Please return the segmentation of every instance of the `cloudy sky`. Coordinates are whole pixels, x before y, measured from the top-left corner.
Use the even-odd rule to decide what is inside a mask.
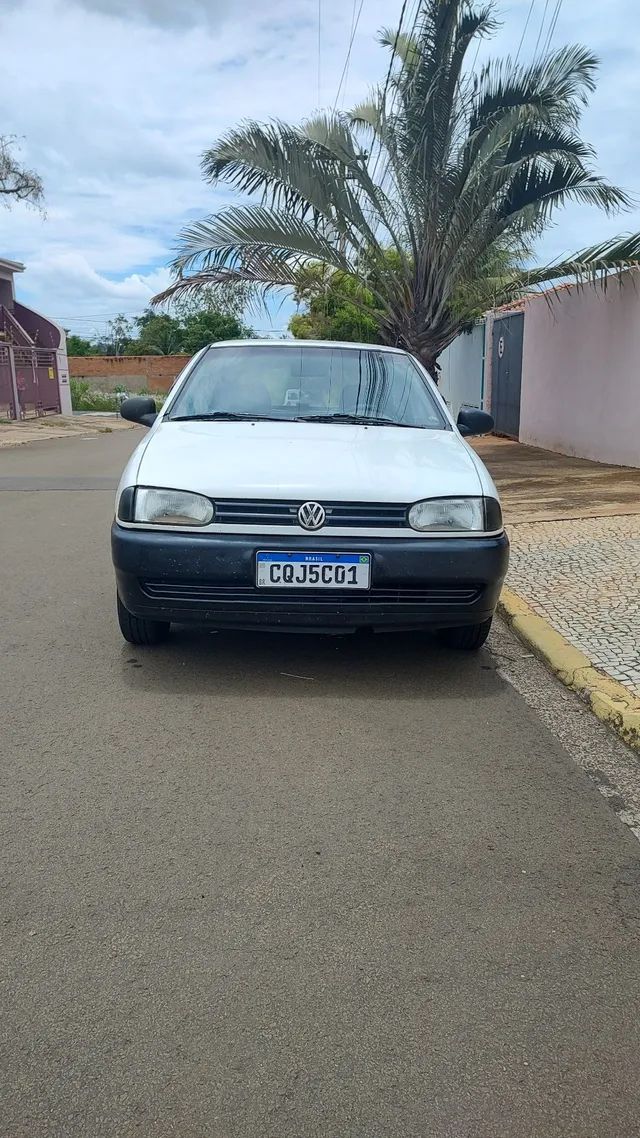
[[[334,104],[344,66],[354,14],[361,12],[339,105],[352,105],[386,72],[386,58],[374,40],[379,27],[397,22],[402,0],[208,0],[0,0],[0,109],[0,133],[21,135],[23,159],[40,172],[45,181],[47,218],[20,206],[0,211],[0,255],[25,262],[28,270],[19,280],[20,297],[83,335],[99,332],[114,313],[139,314],[152,294],[168,281],[167,265],[177,232],[186,221],[215,209],[225,197],[201,183],[198,156],[225,129],[244,117],[297,119],[319,107]],[[584,120],[584,135],[597,146],[601,171],[640,196],[640,152],[637,141],[640,112],[640,45],[634,0],[504,0],[498,5],[503,24],[490,52],[516,52],[525,30],[521,59],[545,43],[556,13],[553,45],[578,39],[596,50],[602,61],[600,84]],[[585,207],[566,209],[544,241],[542,255],[554,256],[615,233],[640,228],[640,211],[610,220]],[[292,307],[284,304],[272,317],[273,328],[285,326]]]

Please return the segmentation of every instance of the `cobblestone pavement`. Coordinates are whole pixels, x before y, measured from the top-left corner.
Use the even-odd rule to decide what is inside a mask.
[[[630,515],[549,522],[515,524],[508,528],[513,549],[507,583],[561,634],[590,658],[593,664],[634,692],[640,695],[640,515]]]

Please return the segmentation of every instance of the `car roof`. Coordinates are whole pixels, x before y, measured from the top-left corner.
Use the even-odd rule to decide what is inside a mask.
[[[350,342],[298,339],[286,339],[278,340],[267,338],[252,338],[213,342],[208,346],[213,348],[228,346],[265,346],[283,348],[307,347],[320,348],[333,348],[378,351],[405,355],[409,354],[405,349],[362,342]]]

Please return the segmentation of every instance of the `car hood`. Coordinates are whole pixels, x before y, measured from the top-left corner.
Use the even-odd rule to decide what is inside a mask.
[[[163,486],[200,492],[215,498],[306,499],[407,503],[431,496],[482,495],[482,482],[470,451],[456,432],[345,424],[250,422],[182,422],[160,421],[143,446],[136,479],[138,485]]]

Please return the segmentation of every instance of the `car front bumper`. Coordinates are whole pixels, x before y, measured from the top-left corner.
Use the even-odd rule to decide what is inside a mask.
[[[114,521],[112,532],[112,552],[119,596],[128,610],[138,617],[171,622],[205,624],[214,627],[300,629],[312,631],[347,631],[359,628],[392,629],[453,627],[480,623],[493,615],[508,565],[509,545],[506,535],[490,537],[406,539],[367,539],[365,535],[338,539],[159,532],[124,528]],[[256,589],[255,584],[256,552],[262,550],[354,552],[372,555],[371,587],[368,591]]]

